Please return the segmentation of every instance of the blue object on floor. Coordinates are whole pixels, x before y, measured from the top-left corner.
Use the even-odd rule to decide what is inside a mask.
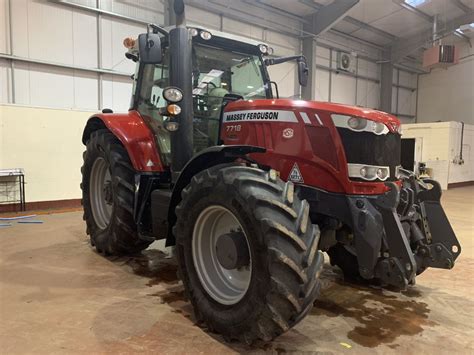
[[[20,220],[32,218],[38,216],[36,215],[27,215],[29,216],[24,216],[10,217],[6,217],[0,218],[0,221],[9,221]]]
[[[0,224],[0,227],[9,227],[12,225],[9,223],[5,223],[7,224]]]

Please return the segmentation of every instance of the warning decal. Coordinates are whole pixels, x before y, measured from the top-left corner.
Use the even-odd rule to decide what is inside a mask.
[[[289,174],[288,179],[290,181],[298,183],[304,183],[304,180],[302,175],[297,164],[298,163],[295,163]]]

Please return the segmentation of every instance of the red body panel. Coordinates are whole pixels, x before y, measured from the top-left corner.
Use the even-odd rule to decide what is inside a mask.
[[[92,116],[100,119],[106,126],[122,143],[126,149],[128,153],[135,170],[142,172],[160,172],[164,170],[155,139],[151,129],[147,125],[139,113],[133,110],[126,113],[98,114]]]
[[[332,192],[350,194],[380,194],[386,192],[387,188],[383,182],[359,182],[351,181],[348,176],[346,159],[342,142],[330,116],[333,113],[355,116],[386,124],[390,131],[395,131],[400,124],[397,118],[386,113],[374,110],[337,104],[285,99],[242,101],[233,102],[226,107],[225,112],[256,110],[290,111],[290,115],[297,118],[294,122],[286,122],[262,120],[224,122],[221,132],[221,138],[226,145],[251,145],[265,147],[268,151],[263,154],[253,154],[252,158],[258,162],[272,167],[280,173],[282,179],[286,181],[296,162],[304,180],[302,184],[319,188]]]

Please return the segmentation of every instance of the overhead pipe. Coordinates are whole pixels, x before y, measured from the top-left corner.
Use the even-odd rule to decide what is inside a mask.
[[[437,41],[438,25],[438,14],[435,14],[433,18],[432,31],[432,42],[433,47],[437,45]]]

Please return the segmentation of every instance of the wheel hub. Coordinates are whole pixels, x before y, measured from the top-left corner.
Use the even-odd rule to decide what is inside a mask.
[[[250,285],[252,270],[252,261],[248,239],[237,217],[228,209],[219,205],[211,205],[201,212],[195,222],[192,240],[192,253],[195,270],[203,287],[209,296],[222,305],[232,305],[238,303],[245,295]]]
[[[216,245],[217,258],[220,264],[227,270],[238,269],[250,264],[250,257],[245,235],[240,231],[232,231],[218,237]]]
[[[107,181],[105,182],[104,183],[104,187],[103,189],[104,193],[104,197],[105,201],[108,205],[112,205],[113,201],[112,190],[112,186],[111,181]]]

